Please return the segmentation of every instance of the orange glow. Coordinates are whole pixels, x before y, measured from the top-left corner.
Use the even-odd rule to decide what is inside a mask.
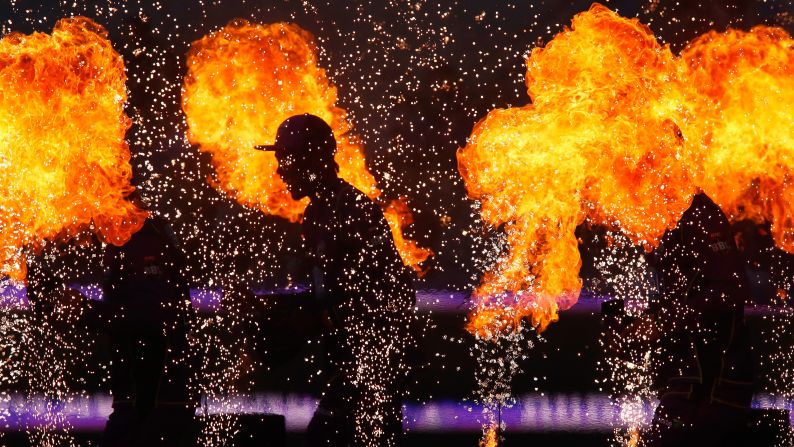
[[[39,248],[45,240],[64,241],[89,228],[104,242],[121,245],[142,226],[146,213],[124,199],[132,190],[129,148],[124,139],[131,122],[122,109],[126,98],[124,63],[119,54],[112,48],[104,28],[87,18],[77,17],[58,21],[51,35],[36,33],[29,35],[11,33],[0,40],[0,210],[0,272],[18,280],[25,277],[25,253]]]
[[[479,443],[479,447],[498,447],[498,426],[492,423],[484,428],[483,436]]]
[[[589,10],[574,17],[572,25],[544,47],[534,49],[527,61],[527,89],[533,104],[524,107],[493,111],[474,127],[467,146],[458,151],[459,168],[471,198],[480,200],[483,220],[494,227],[504,225],[509,250],[483,278],[475,293],[475,307],[468,330],[485,338],[513,328],[525,317],[541,330],[557,319],[557,312],[575,304],[580,290],[580,258],[574,229],[584,221],[620,230],[635,243],[652,249],[666,229],[674,227],[696,191],[703,188],[733,219],[771,220],[777,245],[794,252],[794,228],[787,205],[794,202],[794,190],[789,185],[794,166],[794,58],[794,41],[781,29],[758,27],[749,32],[711,32],[692,42],[679,57],[658,43],[651,31],[637,20],[624,18],[596,3]]]
[[[504,224],[509,250],[484,277],[475,294],[477,305],[468,329],[480,335],[500,333],[501,328],[490,327],[491,320],[477,315],[506,305],[491,298],[509,292],[513,323],[526,317],[541,330],[557,319],[557,310],[569,308],[578,298],[582,283],[578,275],[581,262],[574,230],[584,220],[620,228],[635,242],[652,246],[668,227],[673,226],[687,206],[693,193],[692,172],[684,161],[690,158],[676,122],[688,113],[680,104],[687,93],[678,65],[668,47],[659,45],[650,31],[636,20],[624,19],[601,5],[594,5],[590,10],[574,17],[571,29],[558,34],[546,47],[534,49],[527,62],[527,88],[533,104],[524,107],[493,111],[475,126],[467,146],[458,152],[459,167],[471,198],[481,200],[483,221],[496,227]]]
[[[286,186],[276,173],[277,163],[273,154],[252,150],[256,144],[273,144],[278,126],[284,119],[297,114],[311,113],[324,119],[333,129],[338,145],[336,160],[340,168],[340,176],[374,200],[381,193],[372,174],[367,169],[362,146],[352,134],[346,111],[336,105],[337,91],[327,78],[325,70],[318,66],[317,49],[311,34],[295,25],[286,23],[263,25],[236,20],[220,30],[193,43],[188,56],[188,73],[183,88],[182,104],[189,128],[188,139],[202,150],[211,154],[217,177],[213,185],[242,204],[295,222],[300,220],[309,199],[294,201],[288,192]],[[398,222],[411,223],[407,208],[389,208],[387,213],[396,244],[407,265],[415,266],[429,257],[429,252],[404,239]]]
[[[772,233],[777,246],[794,253],[794,223],[791,210],[794,203],[794,187],[791,182],[794,171],[794,50],[794,39],[781,29],[758,26],[748,32],[732,30],[722,33],[710,32],[693,41],[681,54],[687,73],[699,94],[696,111],[699,120],[692,123],[692,133],[702,135],[705,150],[704,173],[701,186],[732,220],[751,219],[757,222],[766,221],[772,223]]]
[[[406,239],[403,234],[403,228],[413,223],[413,217],[408,207],[403,198],[390,202],[384,210],[384,214],[393,234],[395,244],[405,265],[411,266],[421,276],[425,273],[421,266],[433,253],[430,249],[419,247],[414,241]]]
[[[351,128],[344,110],[336,106],[337,92],[317,63],[317,52],[312,35],[295,25],[284,23],[261,25],[237,19],[225,27],[193,43],[188,55],[188,72],[183,89],[182,103],[189,129],[188,136],[191,143],[200,145],[200,149],[211,154],[218,179],[212,184],[241,203],[296,222],[300,219],[309,199],[295,202],[276,173],[277,163],[273,154],[253,150],[254,145],[274,143],[277,128],[284,119],[297,114],[311,113],[324,119],[332,128],[338,143],[337,162],[340,168],[340,176],[370,197],[377,197],[380,193],[375,180],[366,167],[362,148],[350,133]]]
[[[641,439],[641,433],[640,429],[636,427],[629,428],[628,436],[629,435],[626,445],[626,447],[638,447]]]

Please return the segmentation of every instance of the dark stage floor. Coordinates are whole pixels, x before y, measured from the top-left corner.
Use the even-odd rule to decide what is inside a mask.
[[[620,408],[611,402],[606,392],[596,381],[601,378],[597,362],[604,360],[598,339],[601,331],[600,299],[586,297],[572,309],[561,314],[560,321],[550,327],[522,362],[523,372],[512,381],[517,404],[503,411],[503,418],[507,425],[507,446],[553,443],[566,446],[589,446],[608,445],[612,430],[619,422]],[[412,392],[413,398],[405,405],[406,446],[478,445],[481,408],[469,401],[476,385],[474,375],[476,364],[470,353],[474,340],[464,329],[466,303],[463,294],[427,291],[420,294],[420,309],[429,314],[435,326],[426,342],[433,362],[420,374]],[[308,347],[301,353],[261,374],[253,397],[235,402],[235,407],[247,413],[273,413],[285,415],[289,445],[301,445],[302,432],[314,410],[321,385],[311,378],[312,370],[303,359],[317,353]],[[71,402],[54,404],[86,445],[96,439],[110,411],[111,400],[103,384],[88,381],[85,395]],[[15,446],[24,445],[23,429],[40,424],[45,401],[27,401],[20,390],[11,389],[7,400],[0,400],[0,421],[6,433],[0,440],[0,445]],[[768,356],[769,352],[785,348],[769,344],[764,336],[770,329],[774,308],[748,308],[748,323],[752,330],[754,351],[757,356]],[[762,367],[757,369],[756,408],[792,408],[792,402],[768,394],[769,377],[773,372]],[[93,352],[86,353],[86,362],[103,363],[102,340],[98,340]],[[653,410],[651,402],[642,411],[649,420]],[[212,312],[213,303],[201,302],[199,307]],[[193,297],[199,299],[213,299],[212,293]],[[221,411],[210,401],[209,412]]]

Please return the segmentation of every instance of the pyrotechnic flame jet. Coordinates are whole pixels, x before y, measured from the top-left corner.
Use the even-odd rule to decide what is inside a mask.
[[[182,104],[189,128],[188,137],[191,143],[200,145],[200,150],[211,153],[217,179],[211,181],[214,187],[243,204],[294,222],[300,219],[309,199],[294,201],[276,172],[277,164],[274,155],[253,150],[255,145],[273,144],[279,124],[290,116],[307,113],[322,117],[332,128],[339,147],[335,157],[340,169],[340,176],[374,200],[381,194],[375,179],[366,166],[363,147],[353,134],[345,110],[336,106],[337,91],[317,63],[317,49],[311,34],[295,25],[286,23],[262,25],[236,19],[222,29],[194,42],[188,55],[188,74],[184,82]],[[403,227],[411,223],[410,212],[405,204],[398,200],[385,206],[385,213],[404,262],[420,271],[419,265],[433,253],[403,237]]]
[[[794,172],[794,73],[794,41],[783,29],[756,26],[750,31],[711,32],[695,40],[677,57],[668,46],[659,44],[651,30],[636,19],[626,19],[596,3],[589,10],[573,17],[572,25],[543,47],[534,48],[527,60],[527,87],[532,105],[492,111],[474,127],[468,145],[458,151],[459,168],[470,197],[480,201],[483,220],[494,227],[504,225],[509,251],[485,274],[475,293],[475,307],[469,322],[469,330],[486,339],[516,329],[524,317],[541,330],[577,301],[582,284],[578,276],[580,260],[574,229],[585,220],[623,232],[633,243],[652,249],[666,230],[674,227],[696,191],[703,190],[733,219],[770,220],[778,247],[794,250],[791,177]]]
[[[77,17],[59,20],[51,35],[37,33],[26,35],[11,33],[0,40],[0,211],[0,272],[17,279],[25,278],[25,252],[36,251],[46,241],[65,241],[89,229],[104,242],[121,245],[141,227],[147,214],[125,198],[132,191],[130,153],[124,136],[131,122],[122,109],[126,100],[124,63],[121,57],[112,47],[104,28],[87,18]]]

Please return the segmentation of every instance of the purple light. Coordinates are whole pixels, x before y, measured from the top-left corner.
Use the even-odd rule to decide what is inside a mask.
[[[502,409],[502,417],[512,432],[609,432],[620,423],[620,408],[604,394],[531,394],[517,398],[514,406]],[[0,403],[0,427],[4,431],[19,431],[50,423],[57,427],[67,426],[84,431],[100,431],[111,411],[112,398],[106,394],[78,397],[68,402],[49,402],[42,398],[27,400],[22,395],[13,395]],[[232,398],[223,403],[206,401],[196,414],[242,414],[263,413],[284,414],[288,431],[299,432],[304,430],[316,407],[316,400],[312,396],[290,394],[262,393],[249,398],[243,397]],[[409,432],[477,432],[481,430],[481,406],[449,400],[442,400],[423,403],[407,403],[403,409],[404,426]],[[794,409],[794,401],[767,395],[759,395],[754,398],[753,408]],[[642,422],[649,425],[655,404],[646,402],[644,412],[646,419]]]

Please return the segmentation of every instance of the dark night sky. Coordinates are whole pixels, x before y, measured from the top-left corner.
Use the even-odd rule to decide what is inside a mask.
[[[447,0],[406,2],[320,1],[164,1],[160,4],[146,1],[1,1],[2,31],[50,31],[57,18],[77,14],[88,15],[107,27],[115,47],[123,54],[128,65],[131,106],[144,110],[144,126],[163,136],[146,149],[132,144],[136,165],[149,159],[154,172],[177,179],[162,187],[155,207],[165,212],[170,208],[180,208],[182,217],[173,219],[184,235],[196,221],[206,234],[235,227],[232,235],[200,238],[187,242],[196,262],[196,279],[216,263],[230,263],[207,253],[231,248],[246,239],[247,255],[276,270],[295,268],[287,261],[297,244],[297,227],[231,205],[203,183],[209,164],[196,150],[167,138],[182,131],[178,97],[185,55],[190,42],[240,16],[258,22],[292,21],[315,34],[322,52],[321,61],[339,90],[340,104],[350,112],[356,133],[363,138],[369,165],[388,197],[407,196],[417,218],[412,236],[438,253],[426,281],[430,286],[465,288],[474,282],[479,268],[476,256],[487,244],[457,171],[454,152],[463,145],[473,125],[492,108],[526,104],[529,100],[523,84],[524,56],[534,45],[546,43],[577,13],[589,8],[590,1],[517,1]],[[638,17],[676,51],[707,29],[746,28],[758,24],[780,25],[794,32],[794,8],[791,1],[649,1],[625,0],[603,2],[625,16]],[[135,86],[136,72],[150,70],[152,61],[163,61],[161,80]],[[134,39],[129,33],[129,23],[143,11],[152,29],[136,28]],[[153,51],[136,62],[131,50],[142,42]],[[187,161],[188,171],[173,171],[171,160]],[[151,90],[159,90],[166,105],[154,99]],[[177,193],[180,186],[196,193]],[[446,81],[447,89],[433,89]],[[107,4],[123,5],[111,11]]]

